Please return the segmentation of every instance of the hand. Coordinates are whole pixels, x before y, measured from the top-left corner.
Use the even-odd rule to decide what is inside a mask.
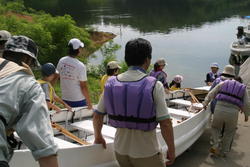
[[[66,104],[66,106],[65,106],[68,110],[69,112],[73,112],[71,107],[70,106]]]
[[[55,106],[57,107],[55,109],[56,113],[60,113],[62,111],[59,107]]]
[[[102,137],[98,138],[95,138],[94,144],[102,144],[103,148],[106,149],[106,142],[104,138]]]
[[[174,163],[175,159],[175,152],[173,151],[168,150],[167,153],[167,159],[170,160],[166,162],[166,165],[170,165]]]
[[[88,105],[87,109],[92,110],[93,108],[92,104],[90,103],[88,103]]]

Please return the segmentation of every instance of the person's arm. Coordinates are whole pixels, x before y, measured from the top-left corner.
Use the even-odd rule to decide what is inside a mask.
[[[57,157],[54,155],[50,155],[52,156],[45,157],[38,159],[38,160],[40,167],[58,167]]]
[[[20,92],[25,92],[21,96],[19,103],[20,117],[15,127],[16,132],[24,143],[31,151],[35,159],[39,161],[39,160],[49,156],[51,161],[47,161],[46,167],[57,167],[57,159],[55,155],[57,154],[58,148],[55,142],[54,143],[54,138],[52,129],[49,118],[47,105],[45,100],[45,96],[43,91],[40,85],[32,78],[28,77],[23,79],[23,90]],[[42,159],[40,163],[44,164]],[[55,158],[51,158],[52,155]],[[43,167],[45,166],[40,166]]]
[[[88,105],[88,109],[92,109],[92,105],[89,94],[87,83],[87,81],[80,81],[80,84],[81,90],[86,99],[87,105]]]
[[[101,130],[102,130],[103,122],[104,115],[106,115],[105,107],[104,102],[104,95],[102,94],[100,98],[98,103],[97,108],[98,109],[94,110],[93,121],[94,133],[95,139],[94,143],[97,144],[102,144],[104,148],[106,148],[106,144],[105,140],[102,135]]]
[[[48,101],[46,101],[48,108],[51,109],[55,110],[57,113],[61,112],[61,109],[59,107],[52,103]]]
[[[168,147],[167,155],[167,159],[170,160],[166,162],[166,165],[170,165],[174,163],[175,157],[175,149],[174,140],[173,129],[171,119],[164,119],[166,120],[159,121],[161,130],[161,134],[162,134],[164,140]]]
[[[248,93],[247,88],[246,88],[243,99],[243,104],[242,111],[244,114],[245,118],[245,122],[249,121],[248,120],[248,118],[250,114],[250,108],[249,97]]]
[[[64,105],[64,107],[68,109],[68,111],[72,112],[72,108],[59,97],[55,94],[54,95],[54,100],[59,103],[63,105]]]
[[[206,109],[207,104],[208,105],[210,101],[214,99],[219,92],[221,88],[221,87],[223,84],[223,82],[221,82],[221,83],[214,87],[207,95],[205,99],[202,103],[205,109]]]
[[[94,143],[97,144],[102,144],[104,149],[105,147],[106,149],[106,142],[102,135],[101,130],[102,130],[103,122],[104,115],[94,112],[93,119],[94,133],[95,139]]]
[[[163,98],[164,96],[164,89],[162,83],[161,84],[158,80],[157,83],[155,85],[153,93],[154,100],[156,111],[156,121],[160,123],[161,132],[166,144],[167,144],[168,148],[167,154],[167,158],[169,161],[165,163],[168,165],[173,163],[175,158],[175,149],[174,140],[172,123],[170,117],[166,103],[165,99]]]

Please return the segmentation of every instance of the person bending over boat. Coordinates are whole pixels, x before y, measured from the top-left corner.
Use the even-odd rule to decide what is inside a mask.
[[[44,91],[47,104],[48,108],[51,109],[55,110],[57,112],[61,112],[60,106],[59,108],[54,102],[57,102],[61,104],[66,108],[68,109],[68,111],[72,112],[72,108],[59,97],[57,95],[54,90],[53,85],[52,87],[51,82],[55,79],[56,75],[58,72],[55,67],[52,63],[47,63],[43,65],[41,69],[42,77],[42,79],[37,81],[40,83],[43,90]]]
[[[15,130],[23,142],[30,150],[35,159],[39,161],[40,167],[58,167],[57,158],[57,146],[54,142],[53,133],[49,119],[48,110],[45,99],[44,93],[39,83],[35,79],[31,70],[29,67],[36,66],[38,65],[37,56],[38,50],[36,44],[30,38],[23,36],[12,36],[7,42],[3,54],[3,58],[0,58],[0,167],[8,167],[8,163],[12,156],[15,145],[13,137],[13,131]]]
[[[156,79],[162,83],[167,93],[169,89],[167,81],[167,74],[162,70],[165,68],[166,64],[165,59],[161,58],[157,60],[154,65],[154,69],[151,71],[149,75],[156,78]]]
[[[181,83],[183,80],[183,76],[179,75],[176,75],[173,79],[172,81],[169,85],[170,88],[168,88],[172,91],[176,90],[180,90],[181,88]]]
[[[121,70],[121,68],[117,62],[115,61],[111,61],[107,64],[106,73],[101,79],[100,84],[101,88],[101,92],[103,92],[105,84],[106,84],[106,82],[110,76],[114,76],[118,75],[119,71],[120,68]]]
[[[62,98],[69,106],[74,107],[83,107],[87,105],[88,109],[92,109],[92,105],[89,94],[87,83],[87,75],[86,66],[76,58],[81,55],[83,51],[84,44],[78,39],[74,38],[69,41],[68,46],[68,52],[69,56],[66,56],[60,59],[57,66],[57,70],[59,71],[60,79],[60,83],[62,94]]]
[[[226,80],[233,79],[234,79],[235,75],[235,68],[231,65],[226,65],[224,68],[224,69],[221,75],[219,76],[221,77],[216,78],[212,84],[211,88],[210,86],[210,91],[217,85],[222,82]],[[217,100],[215,98],[210,104],[210,109],[213,114],[214,112],[214,111],[216,103]]]
[[[8,31],[4,30],[1,30],[0,33],[0,56],[1,58],[4,50],[5,44],[7,41],[11,36],[11,35]]]
[[[206,78],[205,83],[209,86],[211,86],[214,80],[220,76],[220,75],[219,71],[218,73],[219,67],[218,63],[212,63],[210,67],[211,69],[211,71],[210,72],[206,74]]]
[[[152,49],[150,42],[141,38],[140,38],[129,41],[126,45],[125,50],[125,61],[129,67],[127,71],[117,76],[113,76],[109,78],[105,86],[104,95],[102,95],[98,104],[97,108],[94,112],[93,123],[95,131],[95,144],[101,144],[106,148],[106,143],[101,132],[104,114],[108,114],[109,118],[109,125],[117,128],[117,129],[114,141],[114,148],[117,161],[121,167],[164,167],[168,164],[172,164],[175,159],[175,150],[172,124],[166,103],[164,98],[164,88],[161,82],[157,81],[154,77],[147,76],[146,71],[150,65]],[[168,147],[167,156],[169,162],[165,163],[159,147],[156,132],[157,123],[160,123],[161,133]]]
[[[212,136],[214,143],[210,150],[211,153],[217,156],[225,157],[227,153],[229,153],[231,149],[231,143],[232,145],[234,135],[236,131],[237,124],[238,118],[238,114],[240,110],[244,113],[245,117],[245,121],[248,121],[248,117],[249,115],[248,111],[250,107],[248,100],[248,94],[245,85],[235,80],[227,80],[222,82],[212,89],[208,94],[205,99],[203,103],[204,109],[212,99],[216,99],[217,101],[215,108],[212,124]],[[221,140],[221,131],[224,126],[223,136]]]

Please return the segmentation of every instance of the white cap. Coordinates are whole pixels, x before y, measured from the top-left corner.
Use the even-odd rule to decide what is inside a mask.
[[[121,68],[117,62],[115,61],[111,61],[107,64],[107,68],[110,69],[118,69],[116,68],[120,69],[121,69]]]
[[[11,36],[11,35],[8,31],[4,30],[1,30],[0,33],[0,41],[7,41]]]
[[[80,39],[74,38],[70,40],[68,44],[69,46],[71,44],[72,45],[74,50],[76,50],[80,48],[83,48],[84,47],[84,43],[79,40]]]
[[[183,80],[183,76],[179,75],[176,75],[173,80],[177,83],[181,83]]]
[[[219,67],[218,63],[214,62],[215,63],[212,63],[210,67],[219,68]]]

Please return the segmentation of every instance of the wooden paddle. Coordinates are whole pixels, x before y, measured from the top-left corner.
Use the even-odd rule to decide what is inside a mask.
[[[88,145],[91,144],[87,142],[82,140],[70,132],[69,131],[58,124],[53,122],[51,122],[52,127],[56,129],[61,133],[75,141],[82,145]]]
[[[186,90],[190,95],[194,103],[201,103],[199,101],[191,91],[191,88],[187,88],[183,89]]]

